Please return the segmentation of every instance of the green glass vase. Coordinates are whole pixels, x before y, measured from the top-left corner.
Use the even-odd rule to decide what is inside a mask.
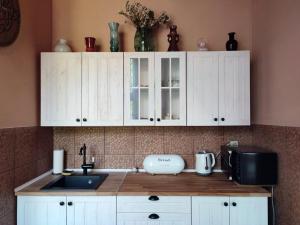
[[[135,34],[134,41],[134,45],[135,51],[139,52],[143,52],[154,51],[155,47],[154,48],[153,37],[153,30],[148,28],[142,28],[138,27]]]
[[[111,22],[109,23],[108,23],[110,30],[110,48],[111,52],[118,52],[119,50],[119,36],[118,32],[119,24],[115,22]]]

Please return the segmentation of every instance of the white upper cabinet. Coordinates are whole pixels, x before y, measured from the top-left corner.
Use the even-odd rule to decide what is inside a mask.
[[[154,74],[154,52],[136,52],[134,53],[124,53],[124,125],[133,125],[137,126],[150,125],[154,125]]]
[[[218,126],[219,110],[219,72],[218,68],[219,60],[219,54],[214,52],[205,52],[201,53],[197,52],[189,52],[187,57],[187,61],[188,65],[187,68],[187,110],[188,114],[187,125],[194,126]]]
[[[146,125],[167,126],[177,126],[186,125],[186,52],[137,52],[135,53],[124,53],[124,125],[131,125],[142,126]]]
[[[237,52],[224,52],[220,54],[219,59],[219,111],[220,125],[250,125],[250,55],[249,51],[239,51]]]
[[[142,52],[108,53],[42,53],[41,58],[41,126],[47,126],[178,126],[235,126],[250,125],[250,52],[246,51],[208,52],[184,52]]]
[[[156,52],[155,55],[155,92],[156,126],[180,126],[178,125],[186,126],[186,52]]]
[[[81,126],[81,53],[42,53],[41,56],[41,126]]]
[[[82,126],[123,126],[123,53],[82,53]]]
[[[250,51],[237,51],[235,52],[188,52],[187,83],[187,124],[190,126],[207,126],[218,125],[225,126],[246,125],[250,125]]]
[[[41,126],[123,126],[123,53],[42,53],[41,58]]]

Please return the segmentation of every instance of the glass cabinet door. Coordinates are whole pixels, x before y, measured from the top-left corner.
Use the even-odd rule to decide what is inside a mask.
[[[150,125],[154,124],[154,65],[153,60],[154,56],[153,53],[125,53],[125,60],[126,61],[125,68],[125,106],[124,104],[125,112],[125,119],[124,121],[125,125]]]
[[[156,67],[155,69],[156,79],[155,83],[156,87],[156,125],[182,125],[186,125],[186,70],[186,52],[167,52],[165,53],[156,53]]]

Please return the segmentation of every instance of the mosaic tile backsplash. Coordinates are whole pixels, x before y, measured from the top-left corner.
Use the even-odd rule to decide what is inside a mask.
[[[0,225],[16,225],[16,199],[14,195],[14,188],[15,188],[51,169],[52,165],[53,135],[53,129],[49,128],[29,127],[23,128],[0,129]]]
[[[142,168],[143,159],[150,154],[180,154],[184,159],[186,163],[186,168],[194,168],[194,154],[200,150],[207,150],[217,154],[220,150],[220,146],[231,140],[239,140],[241,144],[252,144],[252,127],[184,127],[110,127],[108,128],[54,128],[54,148],[63,148],[66,152],[66,167],[71,168],[80,168],[82,161],[82,156],[79,156],[80,147],[85,143],[87,146],[87,159],[90,160],[92,156],[95,157],[96,164],[96,168],[132,168],[137,167]]]
[[[300,183],[300,128],[292,127],[266,126],[254,126],[253,131],[253,144],[267,148],[277,152],[279,161],[279,180],[278,184],[275,188],[275,202],[277,210],[277,225],[293,225],[300,224],[300,190],[299,192]]]

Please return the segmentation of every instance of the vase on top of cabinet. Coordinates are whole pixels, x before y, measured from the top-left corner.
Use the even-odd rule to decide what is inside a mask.
[[[111,22],[109,23],[108,23],[110,31],[110,48],[111,52],[118,52],[119,50],[119,32],[118,34],[119,23],[115,22]]]
[[[228,32],[229,38],[229,39],[226,43],[226,50],[229,51],[237,51],[238,47],[238,43],[236,39],[235,41],[235,32],[230,32],[229,34]]]
[[[138,125],[142,126],[146,125],[153,126],[186,126],[186,52],[137,52],[135,53],[124,53],[124,125]]]

